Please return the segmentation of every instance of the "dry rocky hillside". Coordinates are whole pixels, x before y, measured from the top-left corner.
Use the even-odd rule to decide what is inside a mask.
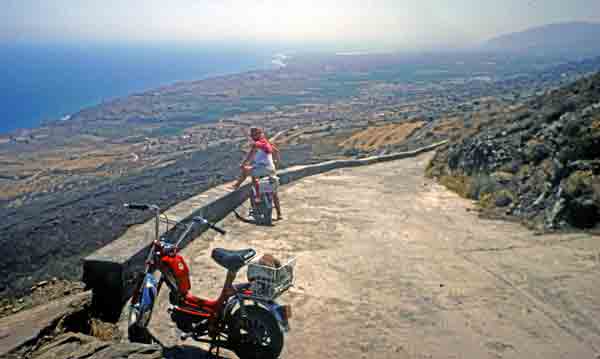
[[[348,149],[355,149],[365,151],[369,151],[378,150],[403,143],[406,138],[410,137],[413,133],[424,125],[424,121],[415,121],[398,124],[392,124],[381,126],[371,127],[353,134],[353,135],[341,143],[341,146]]]
[[[451,143],[437,153],[428,170],[430,176],[438,177],[441,182],[465,197],[476,199],[487,213],[519,219],[539,230],[567,228],[594,228],[600,221],[600,73],[565,87],[551,91],[542,96],[533,99],[521,106],[486,116],[475,122],[472,117],[460,120],[465,130],[455,137]]]

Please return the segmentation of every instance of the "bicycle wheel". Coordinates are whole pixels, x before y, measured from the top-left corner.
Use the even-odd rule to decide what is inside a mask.
[[[263,197],[262,206],[263,220],[263,224],[267,226],[271,226],[272,224],[272,213],[273,209],[272,194],[266,193]]]
[[[263,221],[262,202],[257,203],[253,197],[250,198],[251,206],[251,216],[253,217],[255,222],[260,225]]]

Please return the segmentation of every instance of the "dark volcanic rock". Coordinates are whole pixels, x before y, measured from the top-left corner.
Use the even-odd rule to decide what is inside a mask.
[[[598,204],[597,205],[592,198],[578,197],[570,201],[570,205],[568,209],[567,218],[568,221],[575,226],[581,228],[590,228],[595,226],[600,220],[600,216]]]
[[[223,147],[223,151],[211,150],[196,153],[189,158],[164,168],[149,170],[139,174],[101,182],[56,193],[49,193],[17,209],[0,208],[0,217],[5,218],[0,225],[0,245],[3,249],[3,255],[0,261],[0,283],[4,284],[14,293],[23,294],[23,289],[31,287],[34,283],[55,276],[75,280],[80,279],[80,259],[86,254],[107,244],[126,230],[128,226],[145,221],[150,214],[128,211],[122,206],[126,202],[155,203],[165,208],[214,185],[214,181],[223,181],[223,176],[215,177],[216,172],[224,173],[232,179],[237,170],[231,154],[237,152]],[[181,168],[192,168],[186,173],[182,172]]]
[[[512,203],[512,199],[509,195],[505,194],[499,194],[495,199],[495,206],[500,207],[505,207],[511,204]]]
[[[429,175],[443,178],[460,178],[461,187],[456,185],[457,181],[446,179],[443,182],[454,184],[452,187],[468,197],[481,200],[486,194],[484,206],[492,209],[511,205],[511,213],[536,227],[559,228],[569,225],[580,228],[594,227],[600,220],[600,74],[596,74],[531,100],[519,109],[509,111],[487,122],[477,133],[457,139],[436,154],[429,169]]]

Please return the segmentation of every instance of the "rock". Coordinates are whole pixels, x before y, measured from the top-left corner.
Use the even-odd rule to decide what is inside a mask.
[[[567,220],[572,225],[579,228],[592,228],[600,219],[599,208],[592,198],[579,197],[569,202]]]
[[[600,102],[598,103],[596,103],[587,107],[582,110],[582,115],[584,116],[588,116],[590,115],[597,110],[600,109]]]
[[[500,184],[507,184],[513,180],[514,175],[513,173],[505,172],[497,171],[499,172],[494,172],[491,176],[492,179],[496,182]]]
[[[539,206],[545,200],[546,196],[546,192],[542,192],[537,199],[533,202],[532,206],[535,207]]]
[[[549,213],[546,219],[545,227],[550,229],[555,228],[555,226],[557,222],[558,217],[560,216],[564,209],[566,205],[566,200],[563,198],[559,198],[559,200],[555,202],[555,203],[552,209]]]
[[[501,171],[515,175],[519,172],[519,170],[523,164],[522,160],[516,159],[515,159],[506,164],[500,168]]]
[[[121,334],[119,330],[118,325],[112,323],[104,322],[93,317],[89,322],[90,326],[90,334],[96,338],[105,341],[117,341],[121,339]]]
[[[513,200],[508,194],[502,192],[496,196],[495,201],[495,205],[498,207],[505,207],[511,204]]]
[[[564,181],[564,185],[560,187],[564,189],[565,195],[569,198],[574,199],[583,196],[592,194],[593,192],[592,184],[594,180],[594,177],[592,171],[575,171],[570,174],[568,178]]]
[[[539,163],[540,162],[544,159],[549,156],[550,152],[549,148],[544,144],[539,143],[529,147],[526,153],[527,159],[535,164]]]
[[[591,171],[594,173],[600,173],[600,159],[596,159],[598,160],[581,160],[570,162],[567,165],[569,171]]]

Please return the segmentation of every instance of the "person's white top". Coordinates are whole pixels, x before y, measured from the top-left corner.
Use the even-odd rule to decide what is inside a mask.
[[[256,166],[263,166],[271,170],[275,170],[275,167],[273,159],[272,154],[266,152],[261,149],[257,149],[254,162]]]
[[[270,170],[275,170],[275,167],[272,155],[272,148],[270,144],[265,140],[260,140],[255,142],[256,152],[254,160],[254,164],[257,166],[263,166]]]

